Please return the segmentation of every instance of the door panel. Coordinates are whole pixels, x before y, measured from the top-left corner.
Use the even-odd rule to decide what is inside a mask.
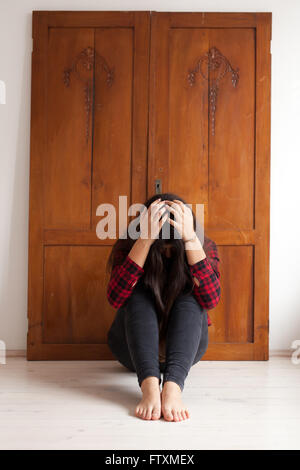
[[[222,289],[222,300],[215,314],[212,314],[213,324],[209,327],[209,331],[211,338],[211,344],[220,343],[252,343],[254,339],[253,320],[253,280],[254,252],[252,246],[239,246],[221,245],[218,249],[221,262],[220,265],[220,270]]]
[[[255,28],[216,28],[209,31],[209,38],[210,47],[216,47],[222,55],[221,64],[221,74],[226,73],[219,81],[219,87],[216,98],[215,125],[215,136],[209,134],[209,206],[208,223],[210,229],[221,230],[250,230],[254,228],[254,199],[255,181],[254,177],[255,163]],[[236,86],[231,85],[233,77],[230,70],[226,70],[230,65],[235,71],[238,67],[238,80]],[[209,87],[213,86],[213,81],[219,74],[219,68],[210,74]]]
[[[154,192],[155,179],[161,179],[162,192],[173,192],[183,197],[196,210],[196,204],[204,204],[204,227],[206,235],[217,243],[221,264],[221,299],[217,307],[209,313],[213,323],[209,330],[210,342],[203,360],[259,360],[268,358],[269,220],[270,55],[271,14],[187,13],[152,12],[151,21],[150,104],[148,197]]]
[[[146,193],[149,50],[150,12],[35,12],[33,17],[31,148],[30,187],[28,314],[28,342],[27,357],[31,360],[64,359],[113,359],[112,354],[106,343],[106,335],[115,314],[106,297],[107,274],[105,270],[106,262],[115,239],[99,239],[96,230],[100,217],[96,212],[100,204],[113,204],[118,218],[119,195],[127,196],[127,205],[145,200]]]
[[[208,101],[207,86],[205,81],[199,81],[199,85],[192,90],[188,80],[188,70],[193,63],[196,51],[202,55],[207,50],[209,37],[208,30],[195,29],[191,30],[180,28],[170,30],[168,47],[169,51],[169,74],[168,87],[169,91],[166,95],[164,104],[169,111],[167,119],[169,119],[168,127],[169,149],[169,161],[165,162],[166,171],[162,178],[163,192],[167,186],[170,191],[180,194],[185,194],[187,199],[191,201],[195,198],[204,202],[208,203],[208,193],[207,176],[208,172],[207,141],[208,123],[206,118],[208,111]],[[186,183],[195,181],[197,175],[197,185]]]
[[[98,343],[105,344],[106,340],[105,334],[110,325],[111,310],[108,303],[102,302],[106,296],[104,280],[105,276],[103,261],[108,257],[110,246],[60,246],[46,246],[44,258],[45,266],[44,285],[43,326],[43,343],[65,344],[64,343],[83,344]]]
[[[61,28],[49,27],[47,49],[46,76],[44,86],[47,116],[46,123],[47,129],[45,134],[46,144],[46,155],[44,156],[43,175],[45,204],[44,209],[44,227],[51,229],[89,229],[90,225],[91,171],[91,153],[92,142],[91,138],[86,139],[86,131],[91,135],[91,111],[88,116],[85,110],[85,85],[92,93],[93,73],[92,61],[87,65],[89,57],[86,51],[86,46],[92,44],[94,40],[94,30],[90,28]]]
[[[92,203],[93,225],[94,230],[99,219],[96,215],[96,208],[100,201],[106,202],[118,207],[119,195],[130,195],[131,191],[132,143],[132,118],[133,111],[132,100],[134,91],[133,74],[134,35],[132,29],[97,28],[95,32],[95,40],[96,50],[101,50],[102,56],[108,58],[117,70],[112,78],[113,85],[107,89],[108,74],[101,72],[101,57],[96,57],[95,90],[95,111],[93,165],[93,199]],[[117,219],[117,233],[119,228]]]

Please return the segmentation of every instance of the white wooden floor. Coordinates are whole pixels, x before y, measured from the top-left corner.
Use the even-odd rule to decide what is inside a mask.
[[[191,419],[182,422],[144,421],[134,416],[134,409],[141,396],[135,373],[129,371],[115,361],[27,362],[25,358],[6,358],[6,365],[0,365],[0,449],[7,449],[216,449],[300,449],[300,365],[294,365],[289,357],[270,357],[269,361],[247,362],[202,361],[192,367],[185,383],[183,398],[191,414]]]

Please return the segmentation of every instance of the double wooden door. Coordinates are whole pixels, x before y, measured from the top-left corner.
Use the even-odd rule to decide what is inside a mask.
[[[204,203],[204,232],[217,243],[221,264],[221,301],[210,314],[213,324],[209,329],[209,346],[203,360],[268,360],[270,128],[271,13],[194,13],[134,11],[87,11],[81,12],[33,11],[33,30],[31,120],[28,298],[28,338],[27,359],[32,360],[71,359],[114,359],[106,343],[106,334],[116,313],[106,299],[107,276],[105,265],[114,240],[97,237],[97,225],[101,219],[97,207],[101,204],[112,204],[119,211],[119,196],[127,196],[127,207],[134,203],[142,203],[157,190],[156,181],[160,182],[160,191],[176,192],[193,205]]]

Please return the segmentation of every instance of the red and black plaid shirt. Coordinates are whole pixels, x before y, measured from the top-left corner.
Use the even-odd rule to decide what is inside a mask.
[[[203,246],[206,256],[203,260],[189,266],[192,276],[196,278],[199,282],[199,286],[194,282],[193,294],[200,305],[206,310],[214,308],[219,302],[221,290],[220,283],[219,259],[218,254],[217,247],[214,241],[205,237]],[[132,260],[129,255],[119,251],[117,263],[112,270],[111,276],[107,288],[107,297],[110,304],[115,308],[120,308],[126,300],[131,294],[135,285],[139,279],[144,273],[144,269]],[[207,313],[208,325],[209,327],[212,323]],[[123,262],[119,263],[122,258]]]

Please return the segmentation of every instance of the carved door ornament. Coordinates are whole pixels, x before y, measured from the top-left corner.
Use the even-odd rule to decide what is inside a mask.
[[[92,97],[94,75],[89,72],[96,70],[98,65],[107,74],[106,82],[109,87],[112,85],[114,77],[114,70],[110,69],[104,58],[100,55],[91,47],[87,47],[78,54],[71,67],[63,69],[63,79],[64,83],[68,88],[70,85],[70,78],[71,72],[83,83],[84,87],[86,122],[86,142],[88,141],[89,135],[89,120],[93,98]]]
[[[188,81],[191,87],[195,84],[195,79],[196,73],[200,72],[200,73],[204,79],[209,81],[210,85],[209,92],[209,112],[211,117],[212,131],[212,135],[215,136],[215,116],[217,97],[219,87],[219,83],[229,70],[232,77],[231,81],[233,86],[236,87],[239,79],[239,73],[238,75],[239,68],[233,69],[229,62],[216,47],[212,47],[205,55],[200,58],[196,66],[193,70],[189,70],[188,77]],[[209,71],[219,70],[216,79],[211,79]],[[207,64],[208,75],[205,75],[205,71],[202,67],[203,63]]]

